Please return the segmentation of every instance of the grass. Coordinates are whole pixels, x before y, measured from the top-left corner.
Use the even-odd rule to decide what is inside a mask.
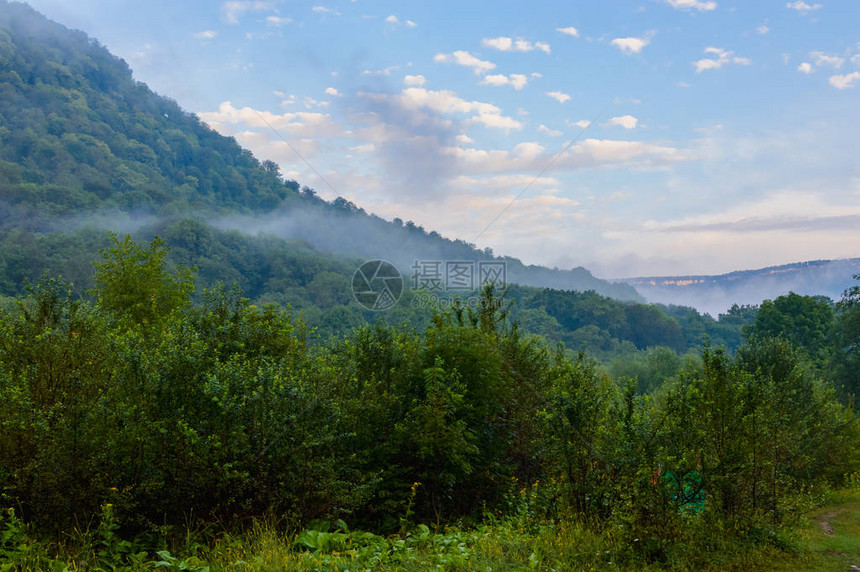
[[[835,571],[860,570],[860,490],[853,489],[835,492],[832,499],[827,505],[816,510],[808,515],[806,524],[798,533],[798,540],[803,552],[794,559],[774,562],[774,566],[766,569],[777,571],[793,571],[801,569],[825,572]],[[803,564],[803,568],[798,568],[797,564]]]
[[[694,544],[683,548],[661,563],[648,565],[637,556],[637,545],[608,529],[598,533],[584,524],[539,525],[522,520],[510,520],[466,530],[450,528],[436,534],[420,524],[408,535],[384,537],[365,532],[349,531],[344,524],[327,531],[307,531],[297,536],[288,536],[263,523],[240,535],[222,534],[212,541],[196,542],[192,537],[172,548],[179,557],[166,550],[139,553],[101,527],[89,545],[45,546],[17,534],[16,548],[0,552],[0,571],[71,570],[182,570],[202,572],[335,571],[377,570],[382,571],[440,570],[453,571],[602,570],[650,570],[827,571],[860,570],[860,488],[834,493],[829,503],[808,514],[803,525],[787,534],[789,549],[723,544],[721,549],[698,555]],[[8,521],[3,536],[10,541]]]

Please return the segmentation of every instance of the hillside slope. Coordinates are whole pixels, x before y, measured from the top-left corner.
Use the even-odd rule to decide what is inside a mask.
[[[192,214],[244,232],[266,231],[282,238],[300,238],[316,249],[340,256],[391,259],[406,273],[415,260],[497,260],[493,255],[463,241],[447,239],[408,222],[383,220],[342,199],[327,203],[294,181],[284,181],[274,161],[259,160],[230,137],[221,136],[171,100],[153,93],[145,84],[134,80],[129,66],[88,36],[48,20],[26,5],[0,1],[0,231],[49,232],[74,229],[88,224],[120,231],[167,216]],[[643,300],[631,286],[597,279],[583,268],[559,270],[523,265],[518,259],[506,258],[509,281],[529,285],[597,292],[620,299]]]

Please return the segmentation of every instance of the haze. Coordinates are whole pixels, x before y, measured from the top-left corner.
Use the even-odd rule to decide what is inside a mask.
[[[812,3],[660,0],[560,6],[556,3],[440,2],[429,3],[236,1],[201,3],[33,0],[30,4],[53,19],[87,31],[129,62],[138,78],[253,151],[258,158],[276,160],[284,174],[330,198],[340,195],[385,218],[399,217],[529,263],[569,268],[581,265],[604,277],[713,273],[806,260],[857,256],[860,236],[860,166],[856,159],[860,81],[860,4],[850,0]],[[493,225],[489,223],[522,192],[522,196]],[[575,141],[547,170],[555,155]]]

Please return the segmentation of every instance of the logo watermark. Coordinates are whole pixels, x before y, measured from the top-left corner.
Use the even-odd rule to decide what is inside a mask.
[[[404,285],[402,275],[394,265],[384,260],[372,260],[364,263],[357,269],[353,277],[352,288],[354,297],[359,304],[368,310],[381,311],[389,309],[398,302],[402,294]]]
[[[436,307],[443,310],[453,307],[455,303],[450,294],[473,292],[487,285],[491,285],[503,290],[507,284],[506,261],[430,260],[415,260],[411,267],[411,288],[416,294],[411,303],[413,307]],[[398,302],[402,294],[404,286],[403,277],[395,266],[385,260],[373,260],[364,263],[357,269],[353,278],[352,287],[355,300],[366,309],[377,311],[387,310]],[[476,308],[480,306],[480,296],[474,296],[463,299],[457,298],[460,305]]]

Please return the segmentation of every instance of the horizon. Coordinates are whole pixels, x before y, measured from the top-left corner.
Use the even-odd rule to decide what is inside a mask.
[[[136,77],[264,159],[277,161],[284,175],[312,188],[329,201],[339,195],[386,219],[399,218],[533,264],[566,269],[582,266],[600,277],[710,276],[795,263],[860,257],[860,169],[852,152],[857,142],[860,77],[860,37],[850,23],[860,20],[860,4],[845,2],[782,2],[769,6],[694,0],[657,0],[582,7],[532,6],[528,12],[504,12],[490,3],[415,5],[351,2],[293,5],[278,1],[228,1],[199,6],[131,2],[32,0],[27,3],[56,22],[85,32],[128,62]]]

